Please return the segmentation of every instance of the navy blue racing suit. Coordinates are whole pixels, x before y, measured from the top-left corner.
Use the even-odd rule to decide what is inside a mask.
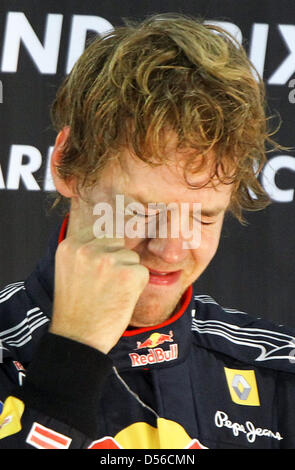
[[[151,328],[127,329],[113,349],[106,355],[95,349],[75,341],[48,332],[52,311],[54,284],[54,263],[60,227],[50,241],[47,253],[27,280],[7,285],[0,294],[0,449],[216,449],[277,449],[295,448],[295,333],[293,329],[276,325],[266,320],[254,318],[245,313],[222,307],[209,296],[198,293],[197,283],[189,288],[183,296],[181,308],[166,322]]]

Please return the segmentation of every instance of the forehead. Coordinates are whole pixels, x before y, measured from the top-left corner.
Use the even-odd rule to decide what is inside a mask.
[[[208,165],[198,173],[193,175],[188,175],[189,183],[199,187],[193,188],[189,186],[184,176],[184,170],[181,161],[185,155],[182,153],[174,152],[168,163],[157,166],[152,166],[144,162],[133,154],[126,148],[120,155],[120,162],[115,160],[110,163],[104,171],[100,180],[103,186],[106,191],[114,194],[123,194],[129,198],[144,203],[163,203],[168,204],[172,202],[180,203],[185,202],[190,203],[199,202],[207,210],[215,209],[216,207],[226,209],[229,203],[232,192],[232,185],[220,183],[216,178],[213,182],[208,182],[210,175],[211,166],[208,160]]]

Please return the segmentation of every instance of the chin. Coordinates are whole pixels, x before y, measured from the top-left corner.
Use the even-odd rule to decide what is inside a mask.
[[[133,315],[131,319],[130,325],[134,327],[147,327],[156,325],[161,323],[167,319],[170,315],[163,311],[163,306],[157,308],[151,305],[137,305],[134,311]]]
[[[162,323],[171,317],[172,314],[174,313],[178,306],[179,301],[182,295],[181,294],[167,302],[163,306],[163,297],[155,296],[148,296],[142,295],[139,299],[134,310],[134,312],[130,322],[130,325],[134,327],[147,327],[157,325]]]

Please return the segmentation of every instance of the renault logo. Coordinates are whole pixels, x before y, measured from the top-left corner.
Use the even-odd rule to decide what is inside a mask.
[[[232,386],[237,395],[240,400],[247,400],[249,396],[250,390],[251,392],[251,387],[244,377],[242,375],[236,374],[233,379],[232,382]]]
[[[255,374],[254,370],[238,370],[234,369],[224,368],[227,383],[231,398],[233,402],[240,405],[255,406],[260,406],[260,402],[258,392]]]

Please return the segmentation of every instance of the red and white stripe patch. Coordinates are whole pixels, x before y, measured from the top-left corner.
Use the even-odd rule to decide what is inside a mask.
[[[71,443],[72,439],[64,435],[50,429],[35,422],[32,427],[30,432],[26,440],[26,442],[35,447],[39,449],[68,449]]]

